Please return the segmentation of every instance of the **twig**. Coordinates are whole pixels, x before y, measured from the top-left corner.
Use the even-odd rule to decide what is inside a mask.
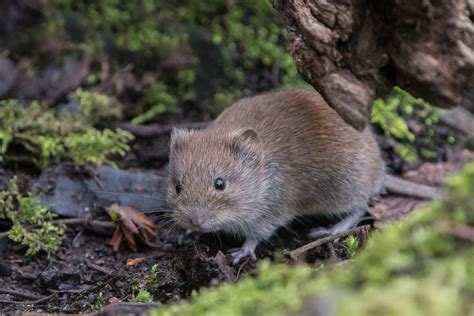
[[[111,221],[97,220],[92,220],[89,218],[69,218],[65,219],[61,219],[52,221],[57,224],[72,225],[82,225],[86,229],[99,233],[108,235],[112,234],[113,230],[115,229],[116,223]]]
[[[154,137],[169,134],[174,128],[201,129],[207,127],[211,122],[189,122],[187,123],[164,125],[153,124],[147,125],[135,125],[128,123],[120,123],[116,125],[117,127],[127,131],[137,136],[145,138]]]
[[[91,220],[88,218],[69,218],[65,219],[59,219],[51,221],[54,224],[60,224],[73,226],[74,225],[82,225],[86,229],[99,233],[107,235],[111,235],[116,225],[114,222],[110,221],[95,220]],[[0,233],[0,239],[7,237],[7,232],[2,232],[4,233]],[[33,227],[35,226],[30,226]]]
[[[244,262],[239,268],[237,272],[237,274],[235,278],[235,280],[236,282],[239,278],[242,268],[249,262],[250,258],[247,258]]]
[[[112,271],[108,269],[95,264],[90,262],[87,262],[87,265],[88,267],[105,274],[108,275],[113,275],[113,273]]]
[[[8,294],[13,296],[25,298],[31,300],[37,300],[42,298],[42,297],[18,291],[8,289],[4,289],[0,288],[0,293],[4,294]]]
[[[47,301],[56,296],[56,293],[50,295],[49,296],[43,297],[39,299],[31,301],[16,301],[0,300],[0,303],[7,304],[11,304],[30,305],[34,305],[42,303]]]
[[[365,225],[353,228],[349,230],[336,234],[319,239],[304,245],[298,248],[291,251],[285,250],[284,249],[283,253],[288,256],[293,260],[296,261],[300,255],[310,250],[322,245],[326,243],[337,239],[341,237],[344,237],[353,233],[359,231],[363,229],[368,229],[371,225]]]

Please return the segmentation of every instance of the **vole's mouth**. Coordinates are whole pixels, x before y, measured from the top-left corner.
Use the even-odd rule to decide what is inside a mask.
[[[200,225],[196,225],[192,223],[191,222],[188,218],[179,216],[175,219],[178,224],[183,228],[188,229],[195,232],[199,232],[206,233],[215,232],[219,229],[215,229],[209,222],[205,222]]]

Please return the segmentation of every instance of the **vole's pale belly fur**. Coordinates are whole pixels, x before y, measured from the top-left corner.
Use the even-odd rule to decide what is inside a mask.
[[[313,92],[298,90],[289,90],[262,95],[240,101],[223,111],[209,129],[214,131],[247,128],[253,128],[262,140],[269,171],[271,186],[267,191],[267,198],[273,213],[272,218],[265,218],[260,221],[273,222],[280,227],[296,215],[318,214],[331,215],[344,215],[366,208],[370,196],[380,191],[384,175],[384,165],[374,136],[369,127],[361,132],[355,130],[344,122],[325,102],[320,95]]]
[[[369,128],[360,132],[347,125],[325,102],[317,93],[303,90],[287,90],[243,99],[228,108],[204,131],[177,130],[172,135],[170,157],[170,179],[172,183],[168,192],[168,202],[177,210],[176,219],[182,226],[206,231],[221,230],[246,236],[247,240],[241,251],[234,253],[236,260],[248,254],[255,258],[254,250],[258,242],[268,239],[278,227],[288,224],[297,215],[333,215],[347,218],[327,232],[332,233],[343,230],[357,222],[367,207],[369,197],[380,190],[384,176],[384,165],[374,136]],[[220,191],[214,189],[213,182],[217,178],[228,182],[228,187]]]

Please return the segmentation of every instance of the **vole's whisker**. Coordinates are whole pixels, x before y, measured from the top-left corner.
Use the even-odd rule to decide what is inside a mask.
[[[215,232],[212,232],[212,233],[214,240],[216,236],[219,242],[220,248],[221,248],[223,247],[222,242],[220,236],[220,234]]]
[[[160,228],[160,230],[164,228],[167,225],[173,222],[174,220],[172,218],[168,218],[168,219],[162,222],[161,221],[158,227],[159,230]]]
[[[164,215],[156,216],[152,216],[150,217],[152,221],[156,222],[171,218],[171,216],[163,216],[165,215],[169,215],[167,214],[162,214]]]
[[[165,235],[166,236],[168,236],[173,229],[177,226],[177,225],[176,221],[175,223],[173,223],[169,229],[167,231]]]
[[[107,190],[82,190],[82,192],[91,193],[102,193],[109,194],[124,195],[133,196],[152,199],[159,201],[164,201],[164,199],[153,196],[143,194],[127,192],[105,191]]]
[[[163,209],[158,207],[159,208],[154,208],[146,210],[142,210],[141,212],[146,214],[157,213],[172,213],[176,211],[172,209],[168,209],[164,208]]]

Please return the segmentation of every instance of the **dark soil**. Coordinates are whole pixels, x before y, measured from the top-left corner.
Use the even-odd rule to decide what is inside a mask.
[[[187,234],[179,228],[163,226],[158,228],[156,241],[153,246],[142,245],[137,252],[132,252],[123,245],[118,253],[114,253],[108,243],[110,237],[89,233],[78,227],[71,227],[67,231],[60,250],[50,258],[44,256],[30,257],[24,255],[22,247],[2,239],[0,261],[0,276],[4,285],[0,291],[0,307],[3,312],[24,311],[41,311],[71,313],[85,312],[98,309],[104,304],[117,300],[124,301],[132,301],[139,289],[152,289],[154,300],[163,303],[170,303],[190,296],[191,292],[202,287],[215,286],[223,282],[233,282],[242,276],[255,271],[255,263],[247,260],[233,267],[230,255],[223,255],[231,248],[238,246],[242,242],[223,235],[197,234]],[[259,258],[283,258],[275,249],[287,248],[291,249],[308,242],[307,238],[302,237],[313,224],[309,223],[295,223],[291,229],[300,232],[297,234],[282,230],[270,243],[258,249]],[[342,241],[338,241],[331,247],[322,246],[311,252],[308,257],[311,261],[322,260],[342,260],[348,257]],[[135,266],[127,266],[128,259],[144,258],[143,262]],[[5,289],[18,291],[28,296],[14,295],[1,292]],[[45,301],[34,305],[27,303],[46,297]],[[156,272],[155,279],[150,275],[153,265]]]
[[[0,239],[0,277],[2,284],[0,291],[0,310],[5,312],[22,311],[77,313],[96,310],[107,304],[118,301],[132,301],[140,289],[152,291],[154,301],[166,304],[190,297],[191,292],[202,287],[216,286],[223,282],[234,282],[243,276],[257,272],[255,263],[248,260],[234,266],[228,253],[231,248],[237,247],[243,242],[221,234],[188,234],[157,212],[149,214],[155,220],[157,227],[156,240],[150,245],[140,244],[137,252],[130,251],[124,243],[118,252],[114,253],[109,244],[111,235],[102,235],[86,230],[81,226],[69,226],[63,240],[60,250],[50,258],[43,255],[32,257],[25,256],[23,247],[4,238]],[[287,262],[281,251],[283,249],[293,249],[311,241],[305,237],[310,227],[330,225],[330,219],[298,219],[287,229],[281,229],[272,240],[258,248],[258,257]],[[443,177],[459,168],[463,163],[474,158],[470,151],[447,150],[451,153],[446,156],[449,162],[427,163],[407,173],[407,177],[413,181],[435,185],[439,185]],[[378,225],[388,219],[399,219],[420,205],[421,201],[407,197],[386,196],[376,200],[375,206],[369,209],[371,219],[364,222],[370,224],[376,218]],[[336,262],[349,258],[344,238],[311,250],[306,257],[307,262]],[[105,200],[96,200],[96,209],[91,214],[94,219],[109,220],[100,204],[118,201],[119,194],[116,201],[113,196]],[[23,174],[21,178],[24,188],[35,181],[35,177]],[[144,261],[134,266],[127,266],[127,260],[140,258]],[[8,222],[0,221],[1,232],[8,228]],[[91,171],[84,170],[84,176],[75,176],[78,182]],[[6,174],[2,174],[0,182],[5,183]],[[20,293],[13,294],[6,290],[12,290]],[[77,173],[82,169],[74,169]]]

